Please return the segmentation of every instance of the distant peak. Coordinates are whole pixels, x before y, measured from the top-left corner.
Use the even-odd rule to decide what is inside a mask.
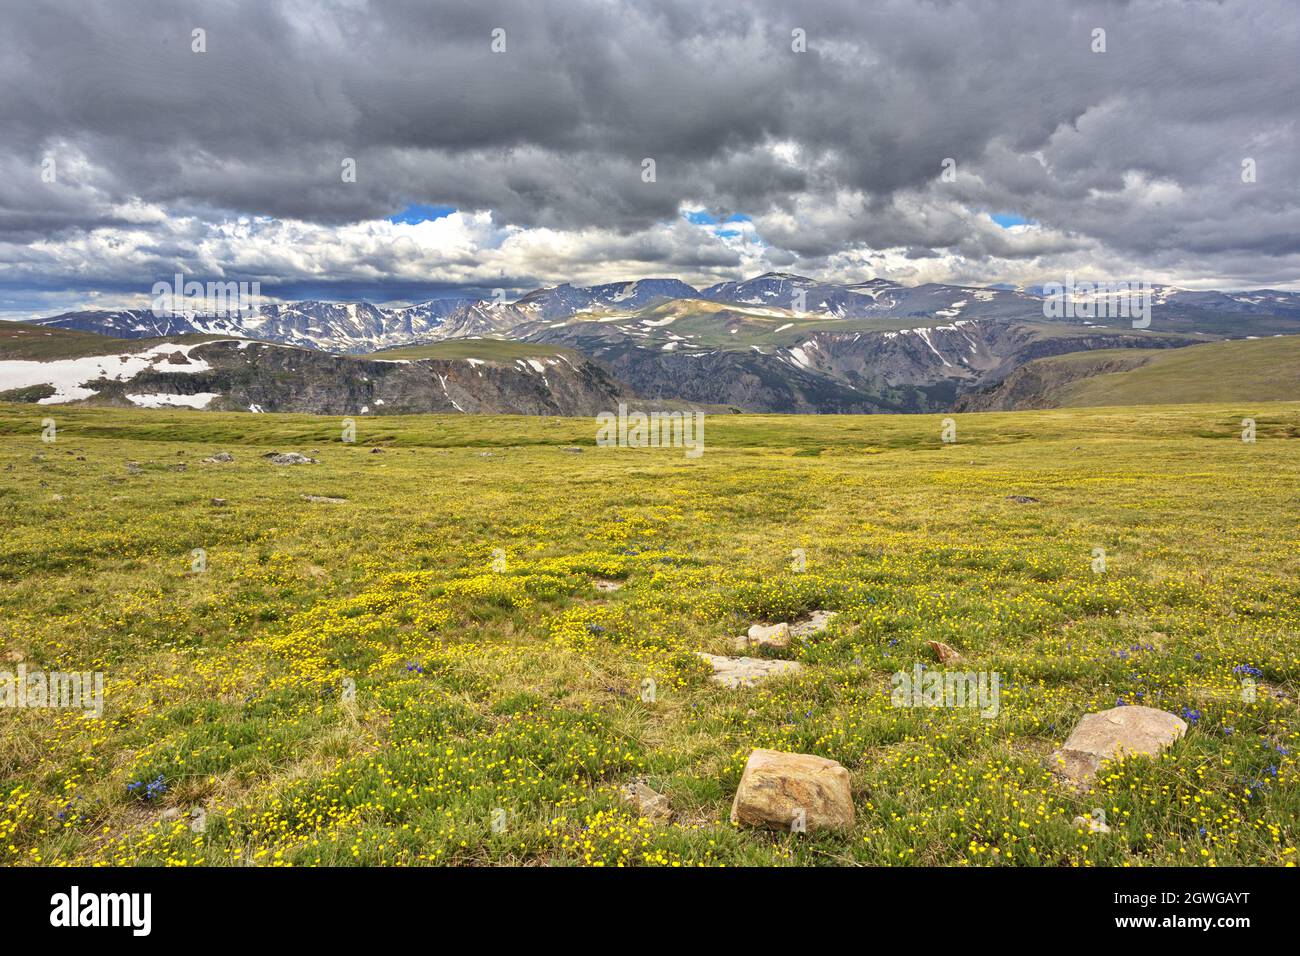
[[[755,281],[765,279],[775,279],[789,281],[812,281],[807,277],[795,274],[772,271],[763,274],[750,281]]]

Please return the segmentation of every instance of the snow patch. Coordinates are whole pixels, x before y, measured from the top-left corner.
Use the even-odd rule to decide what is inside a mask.
[[[126,394],[126,398],[136,406],[148,408],[188,407],[195,409],[202,409],[207,407],[213,399],[218,398],[218,393],[202,392],[191,394],[152,393]]]
[[[209,371],[212,367],[202,360],[189,357],[192,350],[205,343],[181,344],[162,343],[136,353],[105,355],[47,361],[11,360],[0,361],[0,382],[6,390],[47,384],[55,389],[55,394],[39,400],[39,404],[49,405],[88,399],[98,392],[85,384],[104,379],[121,382],[128,381],[143,371],[151,370],[163,373],[188,374]],[[178,351],[188,359],[187,364],[174,365],[166,363],[165,358]]]

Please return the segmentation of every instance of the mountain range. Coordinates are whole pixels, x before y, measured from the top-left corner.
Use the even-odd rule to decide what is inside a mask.
[[[1176,348],[1208,342],[1300,333],[1300,293],[1287,291],[1197,292],[1166,287],[1154,289],[1149,326],[1137,329],[1128,318],[1051,318],[1040,290],[930,284],[908,287],[881,278],[845,285],[776,272],[699,289],[673,278],[654,278],[584,287],[566,284],[535,290],[512,302],[450,297],[392,309],[364,302],[301,301],[266,305],[244,314],[154,313],[147,310],[79,311],[36,320],[28,326],[121,339],[180,341],[192,335],[267,343],[249,352],[246,345],[206,351],[252,356],[238,376],[247,383],[261,369],[281,383],[274,400],[256,401],[247,390],[203,406],[362,413],[404,410],[496,410],[579,414],[614,395],[769,412],[927,412],[979,406],[979,398],[1034,360],[1095,350]],[[298,375],[334,376],[357,368],[337,361],[469,362],[500,363],[501,347],[510,343],[566,357],[567,368],[609,378],[594,392],[570,391],[562,402],[523,400],[526,389],[505,400],[475,373],[471,385],[491,392],[444,401],[448,371],[423,370],[427,382],[442,381],[425,399],[366,401],[367,389],[344,388],[328,398],[298,400],[285,385],[287,368],[298,366]],[[269,346],[333,355],[307,361],[276,358]],[[527,375],[529,365],[516,356],[502,365]],[[396,349],[429,349],[415,358],[394,359]],[[95,393],[108,401],[118,390],[101,387]],[[0,397],[6,394],[4,367],[0,362]],[[304,380],[296,391],[308,396],[314,389]],[[401,379],[375,373],[370,380]]]

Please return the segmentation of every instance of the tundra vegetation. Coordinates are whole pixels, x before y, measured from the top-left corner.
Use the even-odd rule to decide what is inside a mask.
[[[689,460],[677,448],[597,448],[592,419],[447,416],[358,417],[352,443],[338,418],[0,405],[0,670],[104,672],[104,712],[0,708],[0,860],[8,864],[1170,865],[1295,864],[1300,802],[1295,753],[1300,741],[1300,402],[957,414],[955,443],[941,441],[941,416],[710,416],[705,454]],[[741,827],[728,818],[744,765],[755,747],[837,760],[852,778],[852,829],[796,833]],[[1187,721],[1187,733],[1161,754],[1107,764],[1085,788],[1066,786],[1047,765],[1082,716],[1124,703],[1155,706]],[[937,662],[930,641],[961,653],[955,669],[999,674],[1001,703],[992,719],[973,708],[893,707],[890,675]],[[720,687],[698,651],[727,656],[750,625],[800,621],[815,609],[838,612],[823,630],[748,652],[801,663],[751,687]],[[644,816],[620,794],[631,783],[665,798]],[[275,464],[270,452],[299,453],[315,462]],[[1255,420],[1254,442],[1242,441],[1242,418]]]

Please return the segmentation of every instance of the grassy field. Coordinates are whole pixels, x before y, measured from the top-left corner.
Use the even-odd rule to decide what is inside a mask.
[[[1295,755],[1300,736],[1300,403],[1077,410],[957,416],[957,444],[941,443],[941,416],[720,416],[707,419],[705,455],[692,461],[679,450],[595,448],[592,420],[413,416],[358,419],[355,445],[341,443],[341,421],[314,417],[0,406],[0,669],[103,670],[107,700],[102,720],[67,711],[0,709],[0,862],[174,864],[1280,865],[1296,862],[1300,804]],[[858,823],[851,834],[800,835],[736,829],[726,821],[742,767],[754,746],[838,759],[852,774]],[[1064,788],[1043,765],[1082,714],[1141,701],[1187,717],[1190,732],[1162,757],[1114,764],[1086,794]],[[750,622],[780,620],[817,607],[841,612],[831,628],[793,653],[806,669],[745,691],[713,685],[695,650],[723,653]],[[1000,713],[891,707],[889,675],[932,659],[925,641],[942,640],[1003,680]],[[673,823],[651,825],[618,799],[618,787],[639,775],[672,801]],[[279,467],[261,457],[272,450],[309,453],[319,464]],[[1071,820],[1102,808],[1114,832],[1093,835]],[[1259,674],[1258,699],[1242,701],[1241,674]],[[1245,416],[1257,420],[1257,442],[1240,440]],[[55,418],[57,441],[41,442],[44,417]],[[610,594],[593,587],[598,578],[625,582]],[[805,550],[806,571],[792,569],[792,550]],[[1094,548],[1106,551],[1105,573],[1094,572]],[[223,450],[234,462],[202,463]]]
[[[1282,337],[1207,343],[1193,348],[1153,351],[1105,350],[1079,352],[1040,360],[1035,364],[1050,376],[1052,369],[1059,369],[1062,378],[1078,378],[1092,368],[1125,366],[1117,370],[1063,383],[1059,389],[1053,389],[1053,399],[1065,407],[1239,401],[1246,397],[1278,401],[1300,398],[1300,335]]]

